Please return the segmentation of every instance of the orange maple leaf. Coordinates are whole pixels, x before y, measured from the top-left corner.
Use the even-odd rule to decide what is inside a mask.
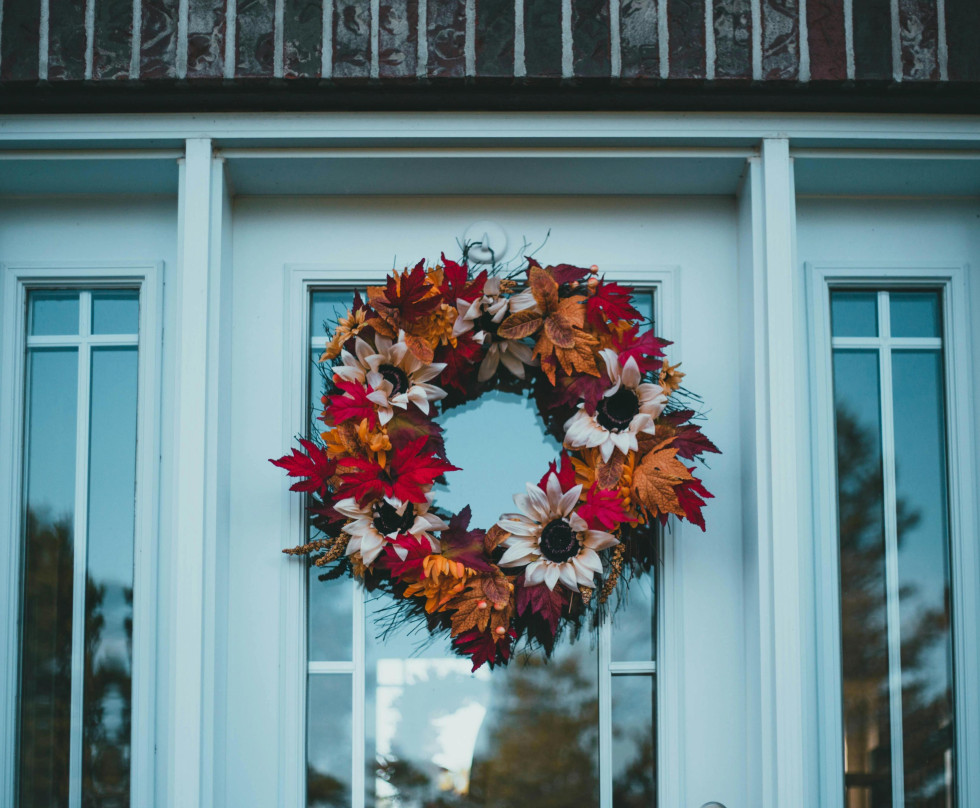
[[[632,487],[639,504],[654,514],[675,514],[682,517],[685,513],[679,503],[675,487],[687,480],[693,479],[691,473],[683,463],[676,458],[677,450],[665,442],[655,447],[644,456],[633,472],[632,479]]]

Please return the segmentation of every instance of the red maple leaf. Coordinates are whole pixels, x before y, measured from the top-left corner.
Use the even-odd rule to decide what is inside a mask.
[[[538,486],[543,491],[547,491],[546,487],[548,478],[552,473],[557,473],[559,483],[563,492],[564,492],[575,486],[575,471],[570,457],[567,452],[562,452],[559,456],[558,461],[550,461],[548,470],[539,481]]]
[[[551,401],[550,408],[562,406],[575,406],[580,401],[584,400],[586,408],[590,414],[594,414],[597,406],[603,395],[612,385],[606,372],[603,364],[601,373],[599,377],[586,374],[568,376],[562,375],[557,380],[554,396]]]
[[[600,488],[595,482],[586,493],[585,502],[576,507],[576,512],[587,521],[590,529],[610,531],[618,527],[620,523],[630,521],[630,516],[623,507],[618,491]]]
[[[343,392],[327,397],[324,421],[335,425],[350,420],[359,423],[362,419],[367,418],[370,429],[378,424],[377,406],[367,398],[369,390],[356,382],[346,382],[338,377],[334,377],[335,386]]]
[[[593,294],[588,299],[586,303],[586,318],[595,328],[604,332],[608,331],[607,323],[613,321],[629,321],[641,319],[642,315],[631,305],[632,288],[621,286],[615,283],[608,283],[600,279]]]
[[[620,335],[613,334],[613,343],[619,355],[619,361],[621,366],[631,357],[635,359],[642,374],[659,368],[661,364],[659,360],[664,356],[663,348],[672,343],[657,337],[651,329],[639,335],[639,325],[635,324]]]
[[[693,410],[682,410],[665,414],[661,417],[665,423],[674,428],[673,440],[671,446],[678,449],[677,455],[685,459],[692,460],[697,456],[706,452],[722,454],[720,450],[702,433],[700,426],[692,423],[685,423],[696,414]]]
[[[302,478],[291,486],[290,490],[310,493],[318,491],[326,487],[326,483],[335,473],[336,463],[327,456],[326,452],[309,440],[300,438],[299,442],[305,451],[292,448],[292,455],[286,455],[276,460],[270,459],[271,464],[286,470],[288,476]]]
[[[410,322],[422,320],[437,309],[442,302],[441,295],[431,295],[432,285],[428,279],[425,269],[425,262],[423,258],[411,271],[407,270],[400,275],[388,276],[384,297],[372,298],[372,304],[389,317],[397,313],[401,322]]]
[[[481,271],[474,279],[468,281],[468,269],[465,263],[461,265],[446,258],[442,252],[441,259],[444,269],[443,282],[439,289],[445,300],[450,302],[460,299],[470,303],[477,299],[482,294],[488,275],[486,270]]]
[[[400,535],[393,540],[385,544],[385,550],[384,564],[390,572],[392,577],[414,582],[423,577],[423,560],[432,553],[428,540],[420,543],[416,537],[409,535]],[[405,560],[401,559],[396,550],[396,546],[404,549],[407,553]]]
[[[563,587],[556,587],[552,591],[544,584],[526,586],[523,573],[516,579],[516,602],[517,610],[520,615],[533,614],[539,615],[544,620],[551,632],[552,636],[556,633],[561,616],[568,603],[565,596]]]
[[[552,276],[560,286],[564,284],[569,283],[583,279],[589,273],[588,269],[579,267],[569,264],[560,264],[548,268]]]
[[[336,467],[341,479],[337,492],[338,498],[353,496],[360,505],[383,496],[396,498],[404,502],[426,503],[426,493],[436,479],[446,472],[460,469],[424,450],[428,438],[422,437],[392,452],[385,467],[374,461],[361,458],[344,458]]]
[[[471,629],[462,633],[453,640],[453,645],[456,651],[461,655],[470,657],[473,663],[472,672],[476,671],[484,664],[489,664],[491,669],[496,665],[505,665],[509,659],[511,651],[511,645],[516,636],[516,632],[512,629],[498,637],[488,632],[482,632],[477,629]]]
[[[446,365],[439,378],[442,385],[452,387],[464,394],[468,394],[470,390],[467,383],[475,367],[475,363],[483,356],[483,346],[474,340],[472,332],[465,332],[457,338],[457,343],[455,348],[448,344],[440,346],[435,353],[435,361]]]
[[[694,478],[676,486],[674,490],[681,508],[684,510],[686,519],[705,531],[705,523],[700,509],[706,504],[705,500],[713,497],[700,480]],[[689,471],[694,471],[693,466]]]
[[[451,517],[448,528],[441,533],[442,556],[461,562],[465,566],[479,572],[493,572],[493,567],[486,555],[484,547],[484,541],[485,531],[479,529],[467,530],[471,517],[471,509],[468,504],[458,513]]]

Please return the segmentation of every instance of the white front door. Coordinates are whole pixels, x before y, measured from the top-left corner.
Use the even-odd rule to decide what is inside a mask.
[[[497,805],[605,805],[649,805],[657,792],[660,806],[696,805],[715,800],[731,808],[745,806],[747,768],[739,439],[735,200],[728,198],[378,198],[242,199],[234,204],[233,334],[227,680],[223,744],[228,806],[302,804],[335,806],[422,804],[436,793],[450,805],[486,805],[491,780]],[[459,243],[469,226],[484,219],[500,225],[507,237],[506,260],[534,248],[541,263],[593,264],[640,289],[662,336],[675,341],[670,360],[683,360],[687,386],[703,397],[707,432],[723,452],[703,473],[707,487],[718,495],[706,509],[707,533],[684,523],[669,527],[655,598],[634,582],[630,610],[621,612],[598,644],[589,635],[560,653],[547,669],[518,665],[472,675],[441,639],[421,648],[418,635],[376,638],[384,600],[364,602],[347,581],[319,582],[302,563],[279,552],[304,540],[300,495],[287,492],[287,479],[268,463],[307,429],[310,335],[356,287],[423,259],[459,258]],[[503,397],[444,416],[450,460],[462,467],[439,498],[452,508],[471,502],[477,523],[486,529],[528,480],[537,480],[554,454],[533,411]]]

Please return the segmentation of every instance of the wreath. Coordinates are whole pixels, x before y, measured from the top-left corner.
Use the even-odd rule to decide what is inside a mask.
[[[449,633],[454,651],[472,660],[473,668],[507,664],[518,640],[550,656],[559,636],[597,623],[618,585],[652,570],[657,557],[658,529],[673,515],[705,528],[701,510],[710,495],[695,475],[693,461],[718,450],[693,422],[697,397],[681,388],[682,373],[664,357],[666,346],[632,304],[632,289],[600,278],[597,267],[542,266],[532,258],[513,273],[498,267],[477,272],[442,255],[441,264],[392,272],[384,286],[369,287],[367,303],[356,293],[351,308],[335,323],[323,356],[322,432],[273,463],[297,479],[290,489],[306,493],[313,541],[283,552],[310,557],[326,578],[353,574],[369,589],[393,595],[382,632],[418,621],[432,634]],[[451,515],[434,503],[433,485],[459,469],[447,459],[437,414],[477,398],[490,389],[512,390],[534,398],[547,430],[564,445],[541,479],[513,496],[518,511],[504,514],[486,530],[470,526],[470,506]]]

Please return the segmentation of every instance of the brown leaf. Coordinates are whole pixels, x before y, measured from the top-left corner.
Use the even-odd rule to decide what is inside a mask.
[[[413,355],[421,361],[428,364],[434,360],[434,349],[425,339],[411,334],[406,334],[404,339],[407,346]]]
[[[653,513],[684,515],[674,488],[682,482],[692,478],[690,473],[683,463],[676,458],[677,448],[657,447],[642,458],[638,467],[634,470],[632,479],[633,489],[639,503]]]
[[[601,463],[596,470],[596,481],[600,489],[613,489],[618,487],[622,473],[625,460],[625,456],[621,451],[616,450],[608,463]]]
[[[562,299],[556,311],[569,321],[575,328],[583,328],[585,323],[586,308],[584,304],[586,297],[577,295]]]
[[[485,533],[484,544],[487,554],[491,553],[501,542],[511,535],[497,524],[495,524]]]
[[[559,347],[555,347],[555,353],[563,369],[568,376],[576,372],[585,373],[595,376],[600,375],[595,359],[593,348],[598,345],[598,341],[590,335],[577,330],[575,347],[568,349]]]
[[[503,321],[496,331],[502,339],[515,340],[524,338],[538,331],[542,323],[542,316],[539,312],[531,310],[525,310],[512,314]]]
[[[530,288],[535,299],[542,311],[546,313],[555,311],[559,307],[558,284],[549,273],[538,267],[532,267],[530,271]]]
[[[453,637],[474,628],[485,632],[488,627],[495,630],[499,625],[508,626],[513,614],[513,586],[503,572],[496,570],[494,572],[472,578],[463,591],[449,602],[447,608],[455,610],[451,618]]]
[[[544,321],[544,331],[555,345],[562,348],[572,348],[575,344],[575,333],[571,322],[560,313],[555,313],[548,316]]]
[[[498,606],[509,604],[514,588],[504,573],[501,572],[479,578],[484,594],[491,604]]]

